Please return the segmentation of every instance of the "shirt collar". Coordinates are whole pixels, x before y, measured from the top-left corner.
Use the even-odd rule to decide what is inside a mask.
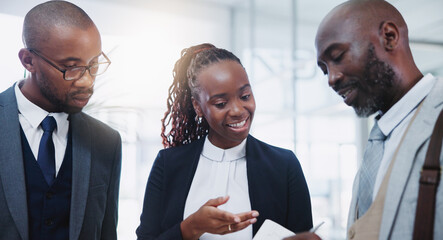
[[[33,128],[38,128],[45,117],[49,115],[54,117],[57,123],[57,129],[54,131],[62,131],[66,130],[69,126],[68,118],[69,114],[61,112],[54,113],[50,113],[44,110],[30,101],[25,97],[21,91],[19,86],[23,82],[17,82],[15,85],[15,93],[17,101],[18,110],[19,112]]]
[[[378,124],[380,129],[386,137],[387,136],[412,112],[429,93],[436,82],[436,78],[431,74],[427,74],[410,89],[400,100],[396,103],[378,120]]]
[[[213,161],[219,161],[217,162],[226,161],[234,161],[245,157],[246,155],[246,140],[247,138],[244,140],[238,145],[234,147],[227,149],[222,149],[212,144],[207,136],[206,137],[202,152],[201,154],[205,157]]]

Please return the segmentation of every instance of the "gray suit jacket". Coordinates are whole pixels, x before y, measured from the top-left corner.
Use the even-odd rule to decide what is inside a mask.
[[[400,239],[405,240],[412,239],[414,226],[415,213],[418,195],[420,171],[422,167],[433,129],[438,116],[443,107],[443,79],[438,79],[434,87],[424,101],[423,105],[415,120],[411,126],[398,153],[398,155],[393,167],[387,190],[384,207],[380,231],[379,239]],[[443,185],[441,179],[437,194],[436,209],[434,231],[434,239],[443,239]],[[358,189],[358,181],[354,180],[353,193],[348,220],[348,229],[355,220],[356,206],[356,201]],[[443,164],[443,150],[439,160]],[[360,170],[355,178],[359,179]]]
[[[118,132],[87,115],[81,112],[70,116],[70,123],[72,127],[72,146],[73,150],[72,169],[72,188],[69,233],[69,240],[86,239],[116,239],[118,198],[121,164],[121,139]],[[24,167],[19,124],[17,104],[13,86],[0,94],[0,240],[29,240],[28,225],[28,216]]]

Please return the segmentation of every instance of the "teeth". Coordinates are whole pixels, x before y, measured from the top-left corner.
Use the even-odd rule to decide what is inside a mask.
[[[229,127],[240,128],[238,127],[243,127],[245,125],[246,121],[247,120],[243,120],[243,121],[238,123],[232,124],[228,124]]]
[[[351,89],[347,91],[342,95],[341,94],[342,98],[346,98],[348,94],[353,90]]]

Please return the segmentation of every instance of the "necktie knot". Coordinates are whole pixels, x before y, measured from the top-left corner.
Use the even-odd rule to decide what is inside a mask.
[[[46,116],[42,122],[41,121],[41,126],[45,133],[46,132],[50,132],[52,133],[57,126],[57,124],[54,118],[55,117],[50,116]]]
[[[374,140],[383,141],[387,138],[386,137],[381,130],[378,125],[378,122],[376,122],[371,131],[369,136],[369,140]]]

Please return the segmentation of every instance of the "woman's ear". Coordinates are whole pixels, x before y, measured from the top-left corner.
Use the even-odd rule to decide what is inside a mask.
[[[34,59],[34,55],[27,49],[25,48],[21,48],[18,54],[18,55],[21,62],[25,69],[30,72],[33,73],[35,72]]]
[[[388,21],[382,23],[379,30],[380,35],[379,33],[381,43],[385,50],[389,52],[392,51],[398,47],[400,35],[399,30],[396,24],[390,21]]]
[[[193,97],[191,97],[193,107],[198,117],[203,117],[203,115],[201,109],[201,108],[198,101]]]

